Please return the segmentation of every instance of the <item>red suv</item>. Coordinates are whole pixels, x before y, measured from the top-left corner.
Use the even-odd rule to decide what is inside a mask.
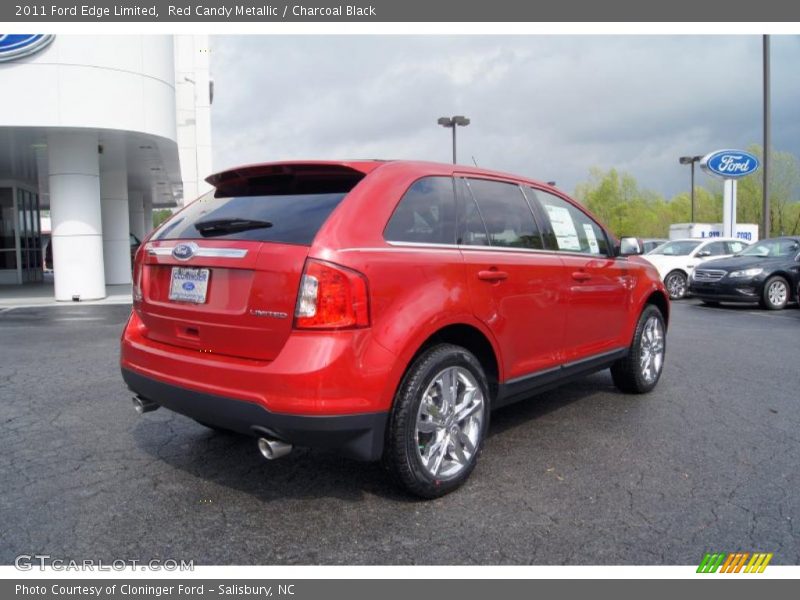
[[[461,166],[418,162],[347,161],[262,164],[231,169],[207,178],[214,190],[186,207],[156,230],[137,253],[134,272],[134,306],[121,341],[121,368],[140,414],[164,406],[211,427],[254,435],[265,458],[285,456],[294,445],[337,449],[362,460],[384,460],[407,490],[424,497],[441,496],[463,483],[475,466],[493,410],[574,377],[610,367],[616,386],[627,392],[647,392],[656,385],[663,367],[669,300],[656,269],[633,255],[636,243],[615,240],[586,210],[550,186],[520,177]]]

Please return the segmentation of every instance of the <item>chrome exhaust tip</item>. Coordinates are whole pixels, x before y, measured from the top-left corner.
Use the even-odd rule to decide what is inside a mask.
[[[290,444],[277,440],[262,437],[258,439],[257,443],[259,451],[264,458],[268,460],[274,460],[288,455],[294,447]]]
[[[139,415],[156,410],[161,407],[158,403],[148,400],[139,396],[134,396],[132,399],[133,404],[136,411]]]

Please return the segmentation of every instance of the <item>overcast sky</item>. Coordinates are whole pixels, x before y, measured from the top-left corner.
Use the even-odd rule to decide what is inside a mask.
[[[689,170],[678,164],[678,156],[762,142],[762,36],[271,36],[214,36],[211,40],[215,100],[211,111],[215,170],[239,164],[286,159],[401,158],[451,161],[450,131],[436,125],[437,117],[464,114],[473,123],[458,130],[459,162],[511,172],[542,180],[556,180],[559,187],[572,194],[577,183],[588,179],[591,167],[616,168],[633,174],[641,185],[670,197],[689,188]],[[772,36],[773,145],[800,155],[800,37]]]

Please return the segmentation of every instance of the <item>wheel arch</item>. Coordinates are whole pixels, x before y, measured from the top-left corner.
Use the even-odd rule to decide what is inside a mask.
[[[793,288],[792,281],[793,283],[793,277],[787,272],[783,270],[778,270],[771,273],[765,278],[762,288],[762,294],[767,282],[773,277],[778,276],[786,281],[788,290],[788,296],[787,301],[797,300],[798,287],[800,287],[800,280],[797,286]]]
[[[655,290],[646,299],[642,307],[642,311],[647,305],[653,305],[657,307],[661,313],[664,319],[665,327],[668,327],[670,314],[670,304],[666,295],[661,290]]]
[[[401,358],[409,357],[402,361],[402,372],[395,383],[395,388],[400,384],[411,366],[418,357],[430,348],[443,343],[448,343],[463,347],[472,353],[477,359],[483,368],[489,383],[491,399],[496,397],[498,386],[502,376],[502,369],[497,349],[488,335],[480,329],[474,325],[462,322],[456,322],[443,325],[431,333],[420,343],[416,343],[414,347],[404,352]]]

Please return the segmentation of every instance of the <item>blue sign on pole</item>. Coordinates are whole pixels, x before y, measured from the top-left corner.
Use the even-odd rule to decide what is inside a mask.
[[[732,150],[728,149],[715,151],[703,157],[700,163],[701,168],[710,174],[718,176],[724,179],[729,179],[740,178],[753,173],[759,168],[759,162],[757,157],[748,152],[740,150]]]
[[[42,34],[0,34],[0,62],[12,61],[32,54],[42,49],[52,42],[54,36]]]

